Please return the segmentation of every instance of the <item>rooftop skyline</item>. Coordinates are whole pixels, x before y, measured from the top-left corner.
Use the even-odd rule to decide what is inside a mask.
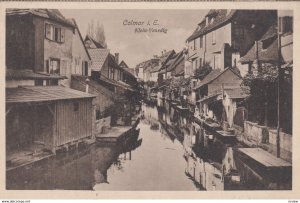
[[[163,50],[169,50],[173,49],[178,52],[185,47],[185,41],[192,33],[196,27],[196,26],[203,18],[208,11],[209,10],[67,10],[65,9],[60,11],[67,18],[75,18],[81,33],[84,38],[87,32],[88,23],[94,20],[95,24],[99,21],[100,24],[103,24],[104,28],[107,46],[112,54],[116,53],[120,54],[120,61],[124,60],[128,64],[130,68],[134,68],[139,63],[150,58],[154,55],[160,55]],[[146,31],[144,30],[150,28],[152,32]],[[148,20],[151,25],[148,25]]]

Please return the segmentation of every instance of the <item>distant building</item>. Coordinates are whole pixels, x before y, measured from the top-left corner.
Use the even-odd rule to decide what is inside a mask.
[[[244,55],[247,51],[254,43],[255,40],[262,35],[266,28],[276,20],[276,11],[268,10],[213,10],[215,9],[209,11],[205,17],[198,25],[195,31],[187,40],[187,51],[186,60],[192,65],[186,64],[186,68],[187,68],[192,70],[186,70],[190,76],[196,69],[201,67],[207,62],[214,69],[218,69],[223,70],[228,67],[237,67],[243,76],[247,73],[248,67],[239,63],[240,57]]]

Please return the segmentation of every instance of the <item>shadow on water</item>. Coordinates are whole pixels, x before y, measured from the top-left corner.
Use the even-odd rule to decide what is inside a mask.
[[[167,103],[163,103],[159,107],[142,104],[142,118],[138,126],[138,133],[125,141],[116,145],[108,144],[95,144],[88,146],[83,146],[76,150],[60,154],[25,167],[7,172],[6,183],[6,189],[33,190],[37,189],[42,190],[58,189],[73,190],[169,190],[177,191],[182,190],[268,190],[291,189],[291,169],[270,170],[265,168],[252,160],[240,154],[237,149],[242,146],[234,139],[225,140],[212,134],[207,133],[188,115],[179,112]]]
[[[142,139],[138,139],[138,134],[125,143],[118,143],[117,145],[105,144],[97,145],[99,144],[94,144],[87,146],[80,146],[79,148],[72,151],[59,153],[55,156],[27,166],[18,168],[7,172],[6,183],[6,188],[14,190],[51,190],[55,189],[57,190],[61,189],[66,190],[92,190],[95,184],[103,183],[107,183],[107,171],[112,165],[117,166],[118,170],[122,170],[122,165],[119,159],[119,154],[129,153],[129,157],[133,151],[142,145]]]

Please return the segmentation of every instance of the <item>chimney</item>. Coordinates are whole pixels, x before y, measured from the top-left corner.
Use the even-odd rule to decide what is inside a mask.
[[[115,53],[115,61],[119,66],[119,53]]]
[[[164,52],[162,50],[161,52],[161,56],[164,56]]]

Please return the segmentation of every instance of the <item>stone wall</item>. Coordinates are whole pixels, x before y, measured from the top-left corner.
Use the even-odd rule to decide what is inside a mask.
[[[261,126],[256,123],[248,122],[250,121],[245,121],[244,124],[244,133],[239,135],[238,136],[239,140],[243,142],[252,147],[260,147],[276,156],[277,154],[277,130],[275,129],[270,129],[265,126]],[[287,161],[292,162],[292,135],[284,133],[285,132],[280,131],[280,158],[281,158]]]
[[[245,121],[244,124],[244,134],[246,138],[250,141],[257,143],[257,145],[262,144],[268,143],[269,135],[267,127],[258,125],[257,123],[253,123],[248,121]]]
[[[290,162],[292,162],[292,135],[280,131],[279,136],[280,134],[280,157]],[[276,155],[277,151],[276,152],[277,142],[277,130],[269,130],[269,150],[272,154]]]

